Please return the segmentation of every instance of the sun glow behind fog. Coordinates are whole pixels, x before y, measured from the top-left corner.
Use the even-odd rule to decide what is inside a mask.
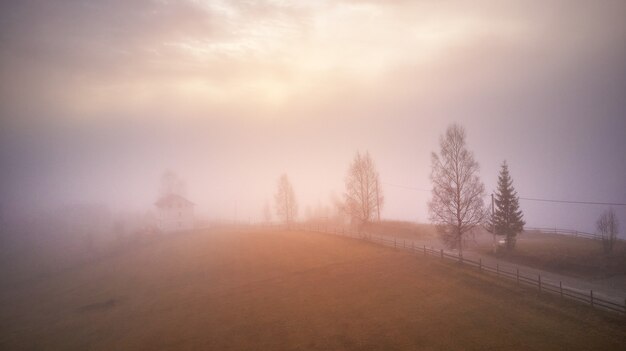
[[[160,47],[151,48],[155,53],[153,59],[145,64],[157,70],[164,67],[179,73],[164,77],[146,72],[122,82],[114,82],[107,88],[96,88],[97,92],[83,99],[83,112],[124,104],[126,108],[137,110],[165,102],[190,115],[203,115],[202,111],[216,108],[229,109],[236,108],[243,103],[257,116],[266,112],[296,105],[302,99],[318,105],[352,87],[375,87],[385,80],[385,76],[399,66],[410,65],[421,67],[435,65],[444,58],[447,51],[468,44],[490,32],[507,33],[505,26],[494,27],[470,15],[458,16],[454,14],[399,15],[396,8],[372,4],[311,2],[289,5],[291,15],[253,14],[241,10],[226,2],[206,2],[206,10],[218,15],[223,34],[216,37],[183,37],[161,43]],[[415,85],[428,85],[429,82],[416,82]]]
[[[0,110],[2,118],[0,158],[7,163],[3,199],[55,206],[61,202],[107,202],[116,207],[147,209],[154,201],[154,183],[164,168],[172,168],[185,178],[201,212],[230,218],[236,203],[239,215],[257,218],[261,204],[271,199],[276,176],[286,171],[293,181],[303,208],[326,202],[331,191],[341,197],[346,167],[356,151],[370,150],[385,182],[423,189],[429,187],[430,156],[447,124],[455,122],[465,126],[487,187],[494,184],[500,163],[506,158],[514,169],[519,193],[531,197],[623,201],[613,189],[624,189],[623,138],[618,133],[624,129],[623,105],[625,41],[624,3],[608,1],[529,2],[525,1],[486,2],[334,0],[306,1],[147,0],[127,1],[53,1],[2,2],[0,42]],[[428,192],[385,186],[385,218],[426,220]],[[533,224],[590,230],[596,213],[574,215],[568,210],[558,214],[530,204],[525,210]],[[596,178],[603,169],[602,182],[588,182]]]

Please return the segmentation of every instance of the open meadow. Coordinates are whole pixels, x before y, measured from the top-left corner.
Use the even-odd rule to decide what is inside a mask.
[[[493,251],[493,236],[482,228],[477,228],[469,238],[467,244],[467,249],[484,256],[490,256],[512,264],[529,267],[588,281],[610,280],[613,285],[622,289],[626,289],[626,240],[617,240],[611,253],[605,254],[602,241],[568,235],[562,235],[532,231],[524,231],[518,235],[515,250],[508,252],[502,250],[495,255]],[[413,240],[439,248],[445,246],[440,240],[433,224],[387,221],[379,223],[373,223],[365,227],[364,231],[376,235],[384,235],[391,238]]]
[[[514,251],[497,255],[501,259],[516,264],[524,265],[583,279],[600,279],[611,278],[622,281],[622,286],[626,289],[626,241],[618,240],[610,254],[605,254],[602,245],[602,241],[563,235],[539,233],[530,231],[520,234]],[[483,241],[476,249],[483,254],[492,255],[492,247],[487,241]]]
[[[522,290],[459,266],[366,243],[324,234],[249,229],[241,231],[209,230],[173,235],[144,243],[139,247],[35,279],[4,286],[0,296],[0,348],[7,350],[82,350],[165,349],[261,350],[276,349],[365,350],[436,349],[568,349],[622,349],[626,343],[626,323],[622,318],[583,306]]]

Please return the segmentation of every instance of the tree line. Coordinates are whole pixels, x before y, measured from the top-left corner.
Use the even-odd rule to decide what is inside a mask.
[[[435,224],[439,235],[445,246],[452,249],[458,249],[461,256],[468,237],[477,227],[482,227],[494,235],[494,247],[503,246],[508,252],[515,248],[517,235],[524,230],[525,221],[506,161],[502,163],[495,192],[491,197],[491,201],[485,205],[485,187],[479,176],[479,164],[475,161],[473,153],[467,148],[465,128],[457,124],[451,124],[440,138],[439,151],[431,153],[431,170],[430,179],[432,184],[431,197],[428,203],[428,216],[431,223]],[[384,198],[379,174],[369,152],[357,152],[347,171],[341,210],[349,216],[352,224],[365,225],[375,220],[380,221],[380,215],[384,202]],[[275,202],[276,215],[288,226],[296,219],[298,207],[293,188],[286,174],[282,174],[278,181]],[[596,225],[598,232],[602,235],[605,251],[610,254],[617,237],[618,229],[617,219],[613,210],[609,209],[601,216]],[[263,212],[266,220],[271,219],[267,203]],[[503,238],[496,242],[496,237]]]

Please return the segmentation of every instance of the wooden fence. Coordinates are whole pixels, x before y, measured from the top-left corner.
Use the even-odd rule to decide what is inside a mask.
[[[545,228],[525,227],[524,230],[527,231],[536,231],[541,233],[550,234],[554,234],[561,235],[578,237],[590,239],[595,240],[602,240],[602,236],[597,234],[590,233],[573,230],[564,229],[556,228]]]
[[[542,280],[540,275],[532,275],[517,268],[513,271],[502,269],[497,263],[495,267],[483,263],[481,258],[477,261],[462,257],[459,255],[440,249],[429,248],[425,246],[419,247],[415,245],[413,241],[408,242],[403,239],[399,239],[387,236],[378,236],[368,233],[347,230],[343,228],[330,227],[317,225],[299,225],[295,226],[299,230],[333,234],[371,242],[396,249],[407,251],[417,255],[436,257],[442,260],[454,261],[477,269],[481,272],[491,274],[501,279],[506,279],[514,282],[519,286],[523,285],[532,287],[540,293],[548,293],[558,295],[562,298],[566,298],[590,305],[595,308],[600,308],[625,315],[626,313],[626,301],[619,303],[595,296],[593,290],[585,293],[563,286],[562,281],[557,285]]]

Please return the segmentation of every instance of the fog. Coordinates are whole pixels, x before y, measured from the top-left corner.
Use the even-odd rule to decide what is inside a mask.
[[[0,350],[171,349],[248,350],[316,349],[325,350],[505,349],[626,350],[626,130],[626,0],[471,1],[269,0],[0,0]],[[505,185],[508,173],[518,197]]]
[[[292,181],[303,219],[306,208],[328,203],[333,196],[341,198],[348,166],[356,151],[370,151],[381,177],[385,199],[382,216],[386,219],[426,222],[430,183],[430,153],[438,149],[438,140],[451,122],[464,126],[488,194],[495,188],[499,166],[506,159],[520,197],[616,203],[626,203],[626,43],[625,6],[623,2],[512,2],[482,10],[480,4],[451,6],[445,4],[398,2],[386,4],[364,1],[324,1],[312,3],[254,2],[151,2],[28,1],[2,5],[0,13],[0,116],[1,208],[4,222],[78,205],[102,206],[113,214],[153,212],[162,172],[170,168],[186,181],[186,196],[197,205],[197,214],[208,220],[261,221],[263,204],[272,201],[278,177],[285,172]],[[593,232],[598,215],[608,206],[520,201],[528,226],[565,228]],[[614,206],[621,223],[626,223],[626,206]]]

